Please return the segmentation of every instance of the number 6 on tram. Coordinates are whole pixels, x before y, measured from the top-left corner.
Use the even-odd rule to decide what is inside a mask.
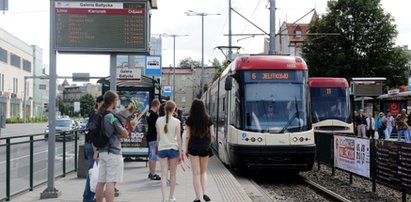
[[[219,158],[227,165],[237,168],[264,169],[279,169],[303,171],[312,169],[315,156],[314,134],[309,117],[310,113],[308,79],[308,67],[301,57],[279,56],[270,56],[255,56],[239,57],[230,64],[221,75],[211,86],[202,98],[204,100],[215,125],[217,140],[213,147]]]

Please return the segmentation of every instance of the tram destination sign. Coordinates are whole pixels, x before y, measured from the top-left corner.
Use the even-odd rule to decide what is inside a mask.
[[[129,53],[148,53],[148,9],[147,2],[143,1],[127,0],[118,1],[118,0],[105,1],[97,0],[92,1],[88,0],[78,1],[67,0],[63,1],[55,1],[55,46],[57,51],[64,52],[74,52]]]

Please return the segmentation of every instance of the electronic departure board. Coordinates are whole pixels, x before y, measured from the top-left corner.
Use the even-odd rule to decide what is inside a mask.
[[[118,1],[114,0],[110,1],[89,0],[81,1],[75,1],[68,0],[64,1],[55,1],[55,36],[56,50],[62,52],[112,52],[135,53],[144,53],[148,52],[148,13],[147,2],[143,1],[129,0]]]

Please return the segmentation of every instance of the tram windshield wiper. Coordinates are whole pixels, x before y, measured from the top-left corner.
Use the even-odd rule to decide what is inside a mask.
[[[293,116],[289,119],[287,123],[280,132],[281,133],[283,133],[291,124],[295,119],[296,118],[298,118],[298,123],[299,131],[301,130],[300,115],[297,99],[295,97],[295,103],[296,111]]]

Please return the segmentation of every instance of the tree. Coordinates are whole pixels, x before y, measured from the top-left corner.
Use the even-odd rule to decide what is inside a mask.
[[[63,100],[61,96],[57,96],[56,104],[57,106],[57,110],[61,112],[62,113],[63,113],[65,108],[64,109],[64,104]]]
[[[228,60],[225,60],[222,65],[219,60],[216,58],[214,58],[213,63],[212,63],[214,68],[215,66],[217,69],[213,77],[213,82],[219,78],[224,70],[225,70],[230,63]]]
[[[192,68],[201,67],[201,65],[199,61],[196,61],[194,60],[190,57],[183,59],[179,62],[178,66],[181,67],[187,67]]]
[[[303,49],[303,55],[310,69],[309,72],[310,76],[343,77],[347,79],[354,77],[386,77],[388,86],[394,87],[405,83],[408,73],[406,65],[409,57],[401,48],[395,47],[394,40],[397,35],[396,26],[393,19],[390,14],[384,12],[379,0],[334,0],[328,2],[328,13],[310,24],[309,32],[318,34],[308,36],[308,42]],[[323,35],[320,33],[335,33],[339,35]]]
[[[80,97],[80,112],[82,116],[83,116],[91,112],[94,108],[95,104],[95,100],[94,96],[88,93]]]

